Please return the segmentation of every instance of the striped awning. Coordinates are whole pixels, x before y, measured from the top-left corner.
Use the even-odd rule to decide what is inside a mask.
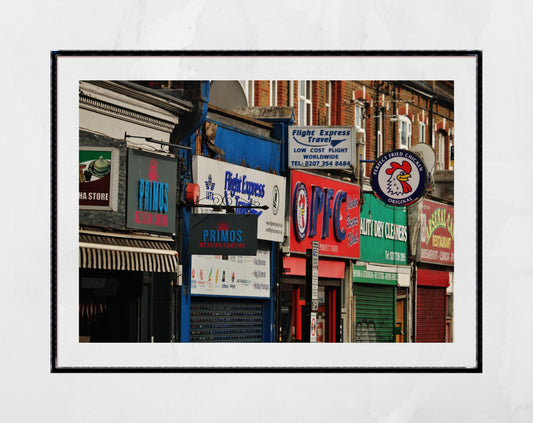
[[[177,272],[178,260],[178,253],[171,246],[171,238],[161,238],[145,236],[136,236],[113,233],[101,233],[94,231],[86,231],[80,230],[79,239],[79,267],[91,269],[160,272]]]

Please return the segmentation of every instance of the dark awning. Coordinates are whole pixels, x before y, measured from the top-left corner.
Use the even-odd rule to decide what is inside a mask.
[[[80,230],[79,239],[79,267],[91,269],[136,271],[155,272],[177,272],[178,260],[178,254],[171,246],[172,239],[167,237],[136,236],[116,233],[104,233]]]

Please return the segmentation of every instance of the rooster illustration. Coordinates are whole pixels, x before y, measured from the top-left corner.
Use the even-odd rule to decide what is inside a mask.
[[[407,182],[411,176],[410,174],[411,170],[411,166],[409,162],[403,161],[401,165],[396,162],[392,162],[390,168],[386,170],[386,174],[391,175],[387,182],[387,188],[390,195],[397,195],[395,196],[406,194],[412,191],[412,188]]]

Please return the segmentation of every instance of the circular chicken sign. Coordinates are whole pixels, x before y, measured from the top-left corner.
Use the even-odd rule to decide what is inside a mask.
[[[376,196],[387,205],[398,207],[406,206],[412,204],[422,197],[426,189],[428,176],[427,170],[421,160],[413,153],[407,150],[395,150],[384,154],[376,160],[372,169],[371,176],[371,184]]]

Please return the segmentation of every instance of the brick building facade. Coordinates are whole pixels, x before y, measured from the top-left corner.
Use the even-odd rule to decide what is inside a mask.
[[[286,106],[294,108],[295,124],[300,126],[309,125],[326,125],[355,126],[364,136],[364,159],[373,160],[384,152],[399,148],[409,148],[421,142],[432,146],[436,154],[436,170],[453,170],[454,120],[454,81],[284,81],[247,81],[246,86],[249,106]]]

